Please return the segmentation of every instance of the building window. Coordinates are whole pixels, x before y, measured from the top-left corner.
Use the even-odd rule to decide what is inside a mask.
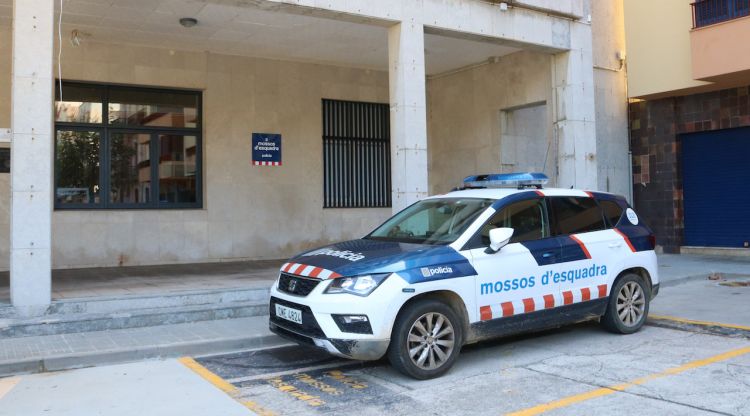
[[[324,208],[348,208],[391,207],[390,141],[389,106],[384,104],[342,101],[324,99],[322,103],[323,119],[324,201]]]
[[[62,101],[56,91],[55,115],[56,119],[55,174],[55,209],[178,208],[202,208],[201,143],[201,93],[196,91],[170,90],[150,88],[63,82]]]

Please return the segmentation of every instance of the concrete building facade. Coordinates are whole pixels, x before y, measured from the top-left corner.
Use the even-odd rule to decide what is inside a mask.
[[[50,303],[50,269],[283,258],[316,245],[361,236],[392,214],[426,195],[448,191],[467,175],[482,172],[538,170],[548,173],[554,185],[629,194],[622,2],[519,0],[507,2],[421,0],[405,2],[263,0],[243,3],[214,0],[167,0],[114,3],[102,0],[64,0],[62,7],[54,0],[0,0],[0,129],[0,148],[10,148],[11,171],[0,176],[0,270],[10,270],[11,301],[21,313],[36,314]],[[353,137],[324,137],[337,114],[327,114],[326,100],[354,110],[339,121],[349,133],[371,129],[367,120],[381,108],[386,108],[384,141],[387,157],[383,163],[361,147],[342,147],[351,153],[338,153],[334,144]],[[252,164],[253,133],[280,134],[282,159],[278,166]],[[332,207],[327,197],[344,177],[355,178],[346,185],[353,196],[347,208]],[[375,176],[383,179],[389,196],[376,204],[369,198]],[[87,146],[88,163],[64,158],[67,145]],[[129,143],[127,170],[119,171],[119,143]],[[118,189],[121,174],[138,186]],[[159,101],[197,96],[193,104]],[[195,18],[195,24],[180,25],[180,18]],[[96,91],[95,98],[83,99],[84,91]],[[117,93],[133,101],[116,101]]]
[[[628,46],[628,75],[631,148],[633,156],[633,190],[635,205],[641,215],[645,216],[657,235],[657,244],[668,252],[690,252],[747,255],[750,244],[750,227],[745,208],[750,201],[750,172],[746,167],[750,146],[750,44],[743,40],[750,37],[750,7],[747,2],[728,0],[667,0],[659,2],[633,0],[625,2],[626,35]]]

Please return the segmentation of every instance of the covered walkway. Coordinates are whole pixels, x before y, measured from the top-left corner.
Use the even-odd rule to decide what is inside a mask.
[[[113,297],[167,295],[183,292],[253,288],[261,286],[269,286],[276,277],[279,268],[283,261],[277,260],[263,261],[219,262],[210,263],[94,268],[52,270],[52,301],[97,297]],[[9,303],[9,272],[0,272],[0,304]]]

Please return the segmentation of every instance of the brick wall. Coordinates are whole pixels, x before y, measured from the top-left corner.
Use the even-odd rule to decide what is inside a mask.
[[[630,103],[629,114],[633,160],[633,194],[636,209],[656,233],[658,245],[662,246],[665,252],[678,253],[683,237],[683,204],[680,143],[678,135],[686,133],[750,126],[750,86],[713,92]]]

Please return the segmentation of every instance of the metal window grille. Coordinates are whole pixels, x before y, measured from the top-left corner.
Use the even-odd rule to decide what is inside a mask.
[[[391,207],[390,139],[389,105],[385,104],[330,100],[324,99],[322,103],[323,121],[324,199],[324,208],[350,208]]]
[[[739,18],[750,15],[750,0],[699,0],[692,3],[693,13],[693,28],[697,28]]]

